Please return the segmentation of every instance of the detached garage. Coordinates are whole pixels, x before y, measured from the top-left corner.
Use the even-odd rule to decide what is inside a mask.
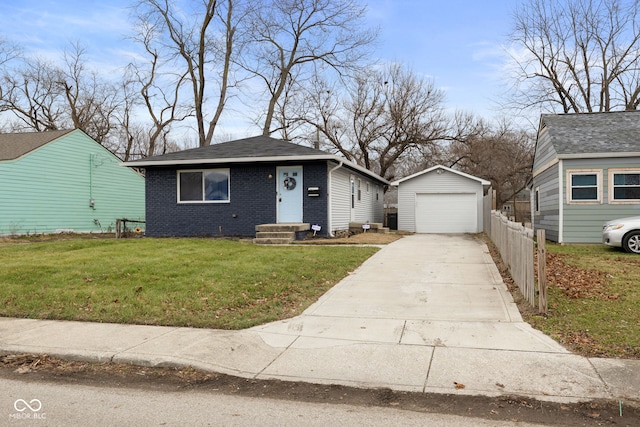
[[[485,188],[489,187],[490,182],[443,166],[436,166],[426,170],[391,183],[391,186],[398,186],[398,229],[420,233],[477,233],[483,231],[483,196]]]

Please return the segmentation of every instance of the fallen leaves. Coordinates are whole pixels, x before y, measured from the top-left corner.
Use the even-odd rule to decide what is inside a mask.
[[[566,296],[572,298],[596,298],[608,300],[614,300],[619,299],[619,295],[609,293],[608,288],[610,278],[608,274],[604,272],[596,270],[587,270],[568,264],[564,261],[565,255],[547,253],[546,261],[547,265],[547,281],[561,289]]]

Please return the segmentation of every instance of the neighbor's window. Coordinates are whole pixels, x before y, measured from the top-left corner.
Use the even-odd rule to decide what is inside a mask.
[[[612,182],[613,182],[611,201],[636,201],[640,200],[640,171],[628,171],[623,172],[613,172]]]
[[[600,192],[601,173],[597,172],[569,172],[569,202],[600,202]]]
[[[210,170],[191,170],[178,172],[178,202],[229,202],[229,169],[212,169]]]

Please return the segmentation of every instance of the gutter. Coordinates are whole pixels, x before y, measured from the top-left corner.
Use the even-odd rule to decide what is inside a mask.
[[[332,230],[332,202],[331,204],[332,198],[332,173],[343,166],[344,163],[341,159],[336,166],[329,170],[328,175],[328,199],[327,203],[328,209],[328,229],[330,237],[335,237]]]

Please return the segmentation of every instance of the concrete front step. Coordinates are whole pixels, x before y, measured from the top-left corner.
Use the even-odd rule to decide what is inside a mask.
[[[283,245],[292,243],[295,239],[293,238],[275,238],[261,237],[257,237],[253,239],[253,243],[255,244],[259,244],[268,245],[268,244],[275,245]]]
[[[256,238],[252,241],[257,244],[288,244],[296,240],[297,233],[303,234],[310,229],[310,225],[306,223],[297,223],[293,224],[263,224],[255,226],[256,232]]]
[[[354,233],[364,232],[363,225],[368,224],[370,228],[366,232],[380,233],[385,234],[389,233],[389,227],[384,227],[382,223],[366,223],[350,222],[349,225],[349,230]]]
[[[310,224],[306,223],[294,223],[290,224],[263,224],[255,226],[255,232],[291,232],[306,231],[310,229]]]
[[[281,238],[295,240],[295,232],[289,231],[285,231],[287,232],[257,232],[256,234],[256,238],[267,238],[271,239],[275,238],[277,239]]]

